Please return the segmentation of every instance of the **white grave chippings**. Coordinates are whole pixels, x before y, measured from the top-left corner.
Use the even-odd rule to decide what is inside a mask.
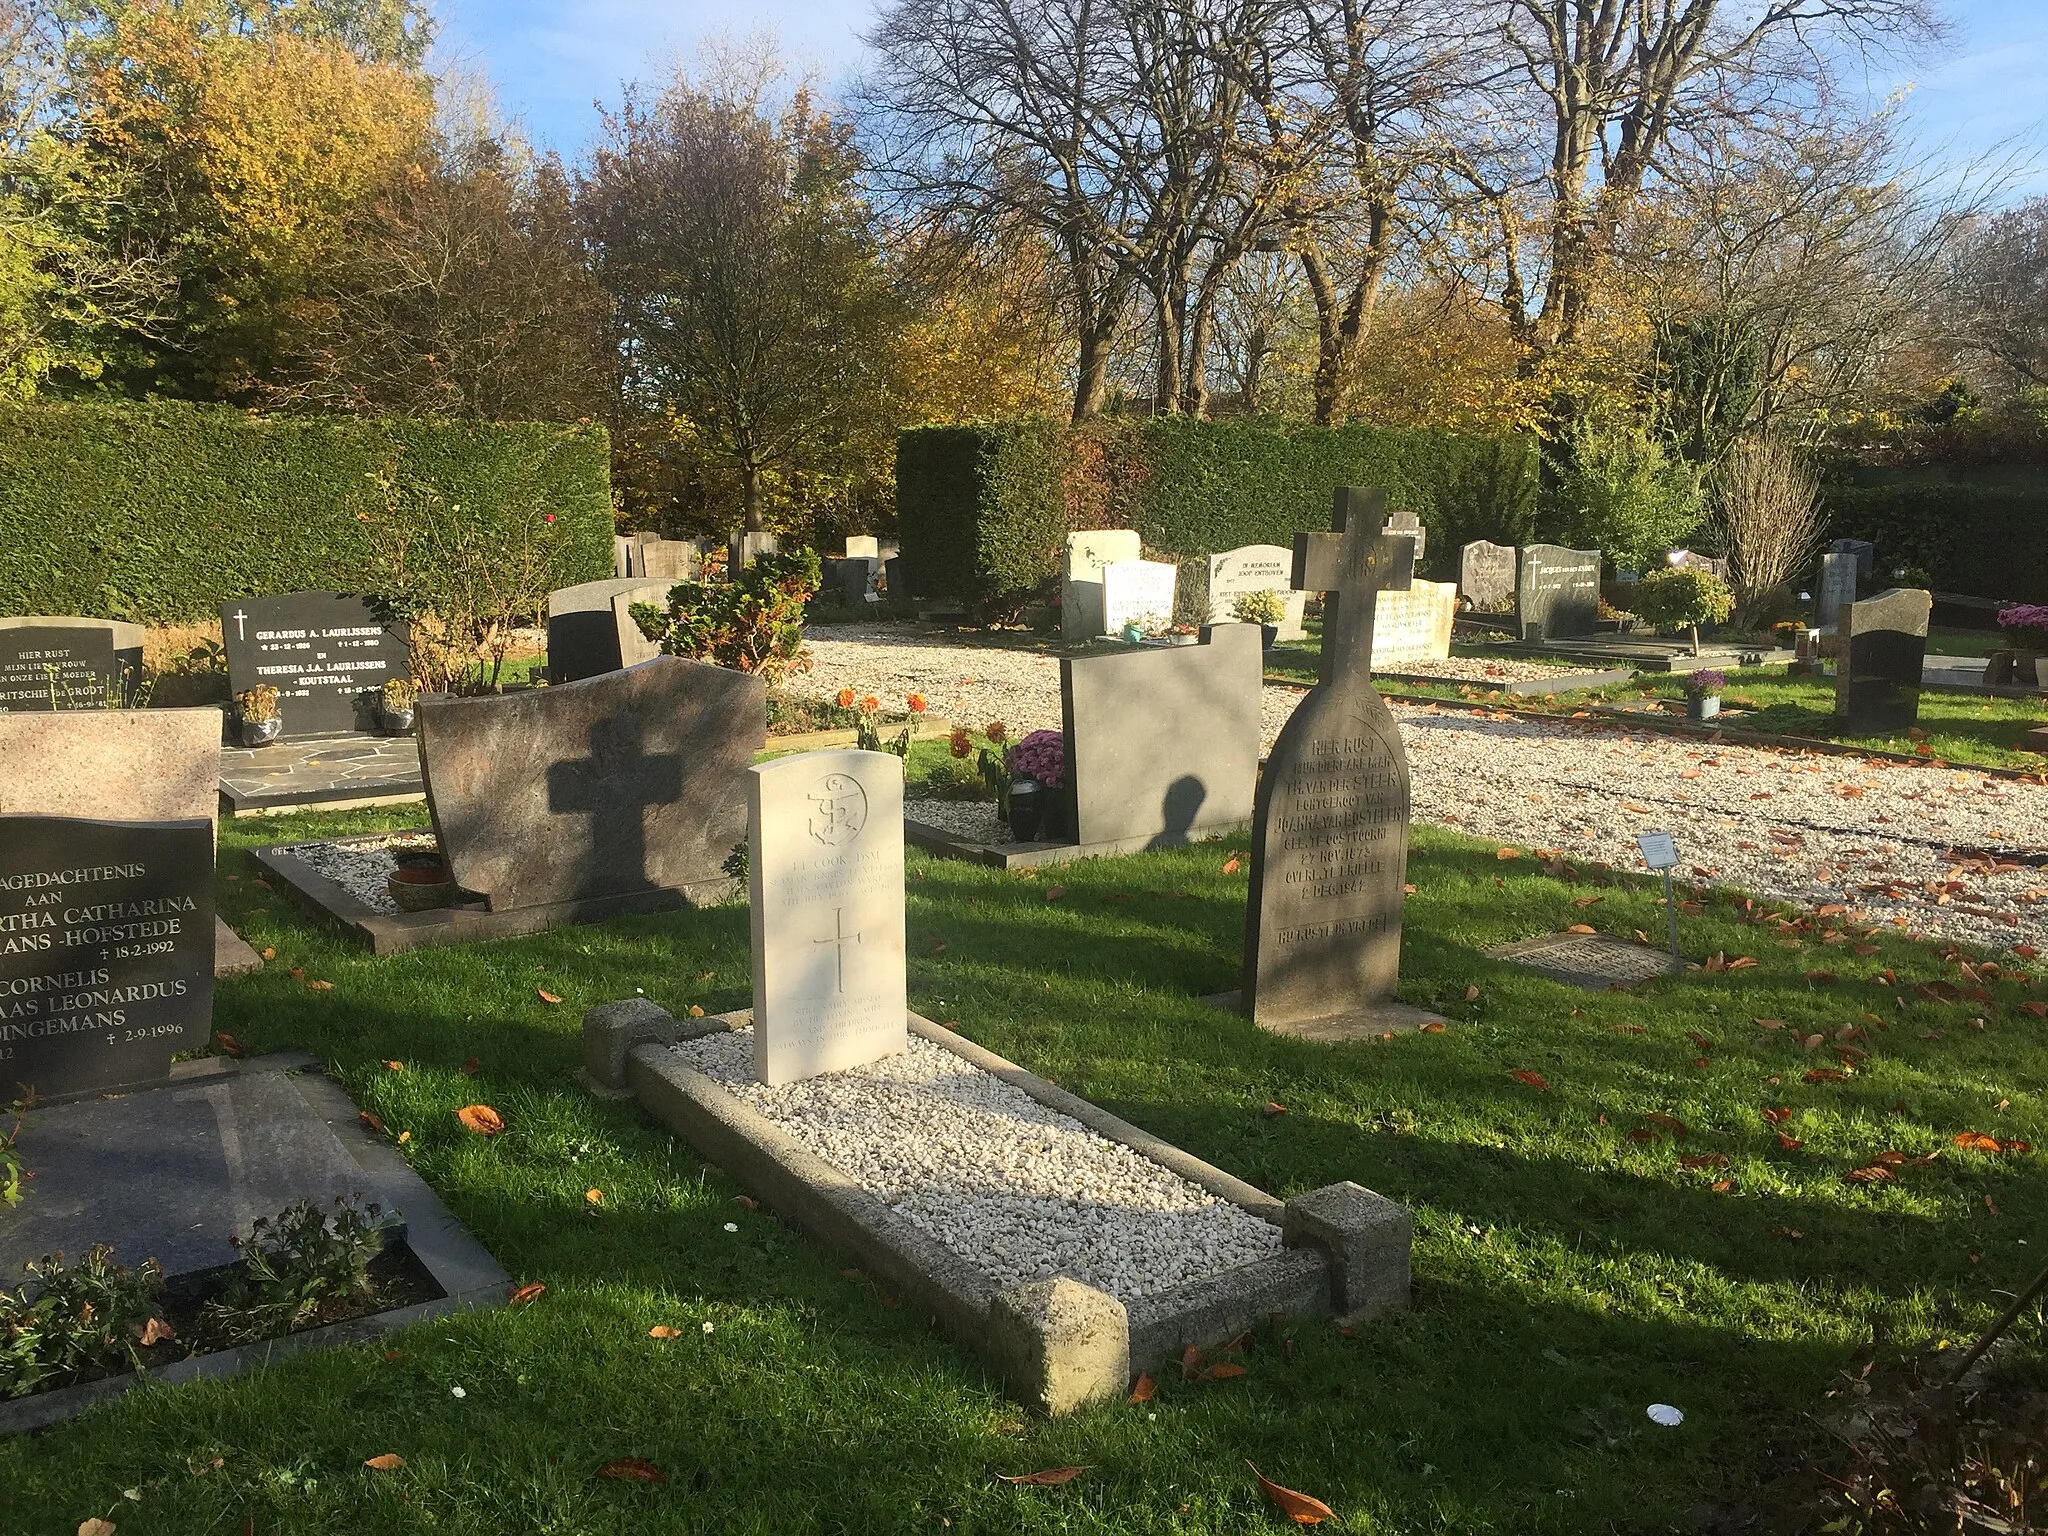
[[[710,1077],[1004,1288],[1061,1273],[1126,1299],[1269,1257],[1281,1250],[1279,1229],[1092,1130],[935,1044],[913,1037],[905,1052],[856,1068],[779,1087],[764,1087],[753,1073],[750,1030],[713,1034],[673,1047],[688,1065]]]
[[[403,853],[438,853],[438,841],[431,832],[396,833],[387,837],[359,839],[341,843],[318,843],[277,850],[306,864],[311,870],[342,886],[350,894],[381,915],[397,915],[401,910],[388,894],[387,884]]]

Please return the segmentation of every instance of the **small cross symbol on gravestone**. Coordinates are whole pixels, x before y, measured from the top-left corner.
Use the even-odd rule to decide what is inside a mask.
[[[238,641],[246,639],[246,612],[239,609],[233,616],[237,624],[237,637]]]
[[[549,811],[593,816],[588,843],[590,868],[577,872],[572,885],[583,893],[615,893],[652,886],[646,871],[646,810],[679,800],[682,789],[682,760],[675,754],[645,756],[643,723],[633,715],[619,714],[599,720],[590,729],[590,754],[586,759],[557,761],[548,766]]]
[[[1412,584],[1415,549],[1414,536],[1381,532],[1387,517],[1385,492],[1373,489],[1343,488],[1336,494],[1332,533],[1300,533],[1295,538],[1293,587],[1326,594],[1319,678],[1324,684],[1355,671],[1360,677],[1370,673],[1374,621],[1379,590],[1408,590]]]
[[[842,994],[845,990],[845,977],[844,972],[845,946],[850,943],[859,945],[862,941],[859,931],[848,935],[844,926],[844,912],[842,908],[835,908],[835,936],[812,940],[814,945],[835,945],[836,977],[836,990]]]

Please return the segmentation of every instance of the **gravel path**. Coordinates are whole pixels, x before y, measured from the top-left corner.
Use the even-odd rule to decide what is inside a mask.
[[[1592,665],[1570,667],[1513,658],[1451,657],[1443,659],[1421,658],[1401,661],[1386,669],[1391,674],[1428,677],[1453,682],[1467,682],[1481,686],[1533,681],[1579,674],[1594,669]]]
[[[913,1037],[906,1053],[854,1069],[772,1089],[753,1081],[751,1028],[704,1037],[673,1047],[691,1066],[713,1078],[1005,1288],[1062,1273],[1127,1299],[1270,1256],[1280,1250],[1280,1231],[929,1042]]]

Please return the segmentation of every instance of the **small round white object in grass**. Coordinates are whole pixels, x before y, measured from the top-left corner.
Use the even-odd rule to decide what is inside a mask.
[[[714,1324],[710,1321],[706,1321],[701,1324],[703,1334],[709,1335],[714,1332]]]
[[[723,1230],[729,1233],[736,1233],[740,1230],[738,1224],[733,1222],[728,1222],[724,1224]]]
[[[462,1399],[466,1398],[466,1392],[464,1388],[458,1385],[451,1389],[451,1395],[457,1399]]]
[[[1684,1422],[1684,1413],[1675,1406],[1661,1403],[1653,1403],[1647,1409],[1647,1416],[1654,1422],[1665,1427],[1677,1427]]]

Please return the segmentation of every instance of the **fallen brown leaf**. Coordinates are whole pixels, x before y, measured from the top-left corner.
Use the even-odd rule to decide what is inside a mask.
[[[598,1469],[596,1475],[601,1478],[647,1482],[651,1484],[665,1484],[670,1480],[658,1467],[643,1458],[629,1457],[608,1462]]]
[[[1278,1484],[1265,1477],[1254,1465],[1246,1461],[1264,1494],[1285,1516],[1296,1524],[1311,1525],[1335,1518],[1335,1512],[1326,1504],[1311,1496]]]
[[[463,1075],[475,1077],[481,1071],[481,1064],[478,1058],[470,1055],[465,1061],[460,1069]]]
[[[648,1330],[648,1337],[659,1339],[670,1339],[682,1336],[682,1331],[672,1326],[666,1325],[655,1325]]]
[[[1847,1073],[1835,1069],[1815,1068],[1803,1074],[1803,1081],[1816,1083],[1825,1082],[1842,1082],[1847,1080]]]
[[[1549,1086],[1545,1078],[1539,1073],[1526,1069],[1513,1069],[1509,1075],[1517,1081],[1541,1091],[1547,1091]]]
[[[1222,873],[1229,875],[1236,874],[1241,867],[1241,860],[1236,857],[1230,857],[1222,867]]]
[[[1183,1381],[1191,1381],[1199,1374],[1204,1362],[1203,1352],[1196,1346],[1190,1344],[1184,1350],[1179,1363]]]
[[[385,1453],[368,1459],[362,1464],[367,1468],[380,1471],[393,1471],[401,1469],[406,1465],[404,1458],[394,1453]]]
[[[1463,999],[1468,1002],[1474,1002],[1479,1000],[1482,994],[1480,988],[1476,984],[1467,986]]]
[[[1679,1157],[1679,1165],[1685,1169],[1716,1168],[1725,1168],[1729,1166],[1730,1159],[1723,1153],[1702,1153]]]
[[[547,1291],[545,1283],[533,1282],[522,1286],[515,1290],[508,1299],[507,1307],[521,1307],[529,1304]]]
[[[501,1116],[488,1105],[476,1104],[463,1107],[455,1112],[460,1123],[473,1132],[486,1136],[494,1136],[504,1130],[505,1124]]]
[[[1597,929],[1587,924],[1573,924],[1566,929],[1567,933],[1591,935],[1597,933]]]
[[[601,1188],[593,1187],[586,1190],[584,1196],[586,1203],[593,1206],[602,1204],[605,1197]]]
[[[332,990],[334,985],[331,981],[317,979],[306,981],[307,989],[321,992]]]
[[[552,1005],[561,1003],[563,999],[559,996],[541,988],[536,988],[536,995],[542,1002]]]
[[[1027,1474],[1015,1475],[997,1474],[998,1479],[1010,1484],[1051,1487],[1063,1485],[1076,1479],[1089,1469],[1083,1465],[1047,1469]]]
[[[1156,1383],[1148,1373],[1141,1373],[1131,1390],[1127,1400],[1133,1404],[1141,1404],[1152,1400],[1156,1393]]]
[[[1065,895],[1065,888],[1061,885],[1054,885],[1046,888],[1044,892],[1044,900],[1048,903],[1057,901]]]
[[[377,1134],[382,1135],[387,1133],[385,1122],[373,1112],[366,1110],[361,1110],[358,1117],[360,1122]]]
[[[1284,1115],[1288,1112],[1286,1107],[1276,1102],[1269,1101],[1263,1106],[1262,1114],[1268,1118]]]
[[[130,1331],[140,1346],[149,1347],[161,1342],[173,1340],[177,1337],[172,1325],[165,1319],[151,1316],[140,1328],[131,1325]]]

